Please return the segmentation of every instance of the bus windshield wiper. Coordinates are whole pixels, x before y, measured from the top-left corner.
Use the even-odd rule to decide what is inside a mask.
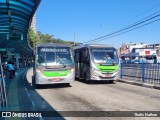
[[[116,65],[115,64],[113,60],[113,58],[111,61],[112,65]]]
[[[66,66],[63,61],[58,55],[57,58],[61,61],[62,65],[66,68]]]

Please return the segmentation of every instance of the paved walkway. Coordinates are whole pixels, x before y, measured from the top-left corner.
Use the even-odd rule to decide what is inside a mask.
[[[22,79],[24,79],[26,72],[29,68],[20,68],[18,72],[17,70],[18,75],[17,73],[16,77],[15,75],[13,79],[9,79],[9,72],[4,73],[6,74],[5,82],[6,84],[6,88],[7,102],[7,106],[4,110],[3,108],[2,111],[15,111],[19,112],[21,111],[21,107],[23,106],[20,101],[19,98],[19,93],[21,87],[23,87],[19,84],[22,84],[19,82],[25,81]],[[9,117],[7,118],[6,116],[5,120],[20,120],[23,118],[17,118],[19,117],[13,118],[9,118]],[[2,120],[5,118],[1,118]]]

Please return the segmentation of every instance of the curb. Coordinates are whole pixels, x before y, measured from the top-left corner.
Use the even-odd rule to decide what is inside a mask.
[[[25,79],[27,80],[28,79],[27,74],[31,71],[33,71],[33,67],[32,67],[28,69],[25,75]]]
[[[146,83],[138,82],[139,81],[134,81],[123,79],[119,79],[116,81],[129,84],[145,87],[148,88],[156,89],[160,90],[160,85],[155,85]]]

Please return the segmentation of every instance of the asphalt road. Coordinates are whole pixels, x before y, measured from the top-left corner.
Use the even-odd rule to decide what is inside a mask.
[[[26,88],[30,97],[30,99],[32,102],[33,107],[35,110],[44,111],[50,110],[61,111],[160,111],[160,91],[155,89],[147,88],[128,84],[117,82],[112,84],[106,83],[99,83],[87,84],[83,82],[79,81],[76,81],[70,84],[70,86],[60,85],[56,85],[44,86],[38,89],[34,89],[32,85],[32,70],[28,70],[27,77],[28,85],[26,85]],[[84,119],[93,119],[98,120],[96,119],[117,120],[151,120],[149,119],[159,120],[160,118],[154,117],[156,118],[146,117],[125,117],[121,118],[115,117],[97,117],[95,118],[91,117],[87,117]],[[75,118],[71,117],[64,117],[64,119],[75,119],[75,120],[79,119],[83,120],[84,118],[85,117],[77,117]],[[50,119],[48,118],[43,118],[46,119]]]

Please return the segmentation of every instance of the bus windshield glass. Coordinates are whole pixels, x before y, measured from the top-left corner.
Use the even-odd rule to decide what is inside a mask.
[[[51,66],[49,65],[54,66],[60,66],[58,65],[62,66],[61,65],[63,66],[73,64],[73,60],[71,50],[71,48],[67,47],[38,47],[37,50],[38,48],[37,53],[37,62],[38,64],[43,66],[44,65]]]
[[[92,57],[93,61],[98,64],[118,64],[119,62],[118,56],[116,50],[113,48],[93,48],[91,49]]]

